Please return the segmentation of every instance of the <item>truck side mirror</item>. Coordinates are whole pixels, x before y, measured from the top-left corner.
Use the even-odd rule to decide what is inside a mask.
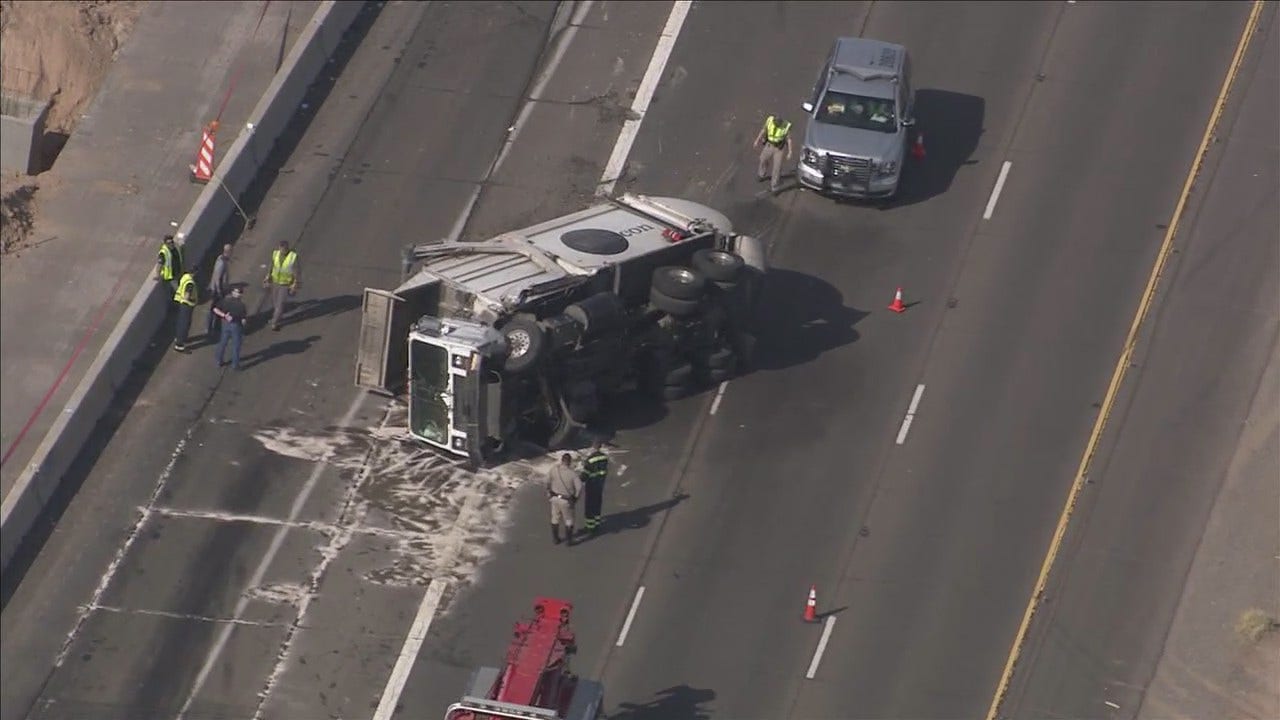
[[[814,107],[813,103],[807,101],[802,103],[802,108],[807,114],[813,111]]]
[[[900,122],[903,127],[911,127],[915,125],[915,119],[908,117],[901,120]]]

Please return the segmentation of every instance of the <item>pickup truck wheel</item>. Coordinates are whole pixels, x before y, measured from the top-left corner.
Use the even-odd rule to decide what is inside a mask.
[[[665,294],[656,285],[651,288],[650,297],[650,303],[653,307],[674,317],[687,317],[696,313],[699,308],[699,301],[674,298]]]
[[[733,282],[738,276],[745,263],[741,256],[720,250],[709,249],[695,251],[691,260],[693,267],[711,281],[719,282]]]
[[[527,315],[522,314],[514,317],[501,329],[508,348],[507,356],[504,362],[505,371],[511,373],[520,373],[530,369],[538,363],[542,356],[545,343],[545,332],[535,319]]]
[[[694,269],[678,266],[663,266],[655,269],[651,279],[651,285],[654,290],[669,298],[680,300],[695,301],[701,298],[705,291],[707,280],[703,274]]]

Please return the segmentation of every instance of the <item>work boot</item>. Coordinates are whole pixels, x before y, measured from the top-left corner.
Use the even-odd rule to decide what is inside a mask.
[[[559,527],[556,523],[551,525],[553,541],[557,545],[561,543],[561,538],[559,530]]]
[[[565,543],[566,547],[574,545],[574,526],[570,525],[566,525],[566,541]]]

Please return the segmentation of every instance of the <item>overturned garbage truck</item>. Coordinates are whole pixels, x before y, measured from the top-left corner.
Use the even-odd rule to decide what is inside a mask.
[[[711,208],[687,200],[626,194],[566,216],[480,242],[433,242],[405,249],[404,282],[393,291],[365,289],[355,384],[385,394],[407,393],[409,432],[416,438],[481,466],[499,459],[520,440],[550,449],[564,445],[577,429],[596,421],[611,396],[638,391],[669,401],[728,378],[745,367],[755,341],[752,324],[767,268],[764,251],[757,239],[735,233],[728,218]]]

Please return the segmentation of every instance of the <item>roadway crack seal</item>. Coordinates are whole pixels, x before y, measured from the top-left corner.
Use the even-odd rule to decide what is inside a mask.
[[[47,674],[33,696],[32,702],[24,716],[28,718],[44,696],[56,672],[62,667],[81,631],[95,610],[102,607],[101,600],[142,529],[151,516],[152,511],[164,491],[176,465],[212,403],[224,377],[220,375],[198,407],[195,416],[176,445],[167,464],[160,474],[151,494],[134,523],[127,532],[124,540],[99,580],[88,603],[79,607],[75,621]]]
[[[1264,6],[1263,0],[1254,0],[1239,41],[1177,203],[1115,368],[1095,424],[1085,448],[1064,507],[1024,614],[987,714],[987,720],[996,720],[1007,694],[1033,619],[1041,603],[1046,599],[1045,588],[1083,488],[1095,453],[1126,375],[1145,319],[1149,311],[1165,267],[1172,253],[1173,239],[1176,235],[1191,192],[1200,173],[1209,147],[1236,79]]]

